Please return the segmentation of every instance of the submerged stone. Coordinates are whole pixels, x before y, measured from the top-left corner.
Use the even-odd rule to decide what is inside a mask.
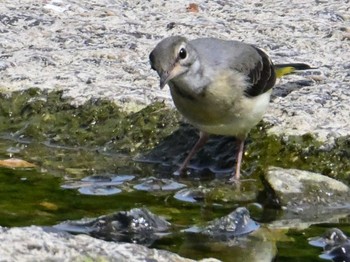
[[[240,207],[226,216],[216,219],[210,222],[203,228],[197,227],[197,226],[189,228],[184,232],[202,233],[201,234],[207,235],[214,239],[222,241],[228,241],[233,239],[236,237],[242,236],[250,233],[256,230],[260,227],[259,224],[250,218],[249,212],[245,207]]]
[[[248,234],[256,230],[260,227],[258,223],[251,219],[249,212],[246,208],[240,207],[226,216],[215,220],[209,223],[202,233],[207,234],[215,238],[219,238],[228,239]]]
[[[336,228],[329,228],[331,229],[327,229],[325,233],[320,237],[313,237],[309,239],[309,244],[313,246],[320,247],[321,247],[325,250],[330,250],[337,246],[346,244],[350,244],[350,240],[340,229]]]
[[[320,247],[324,250],[320,257],[321,258],[328,260],[343,262],[350,261],[350,240],[340,229],[336,228],[332,228],[327,230],[321,237],[314,237],[309,239],[309,245]]]
[[[203,187],[199,187],[197,188],[186,188],[179,191],[175,193],[174,198],[178,200],[191,203],[195,203],[199,202],[200,203],[204,201],[205,197],[208,192],[208,189]]]
[[[208,202],[213,203],[222,204],[230,202],[234,203],[241,202],[251,202],[256,200],[258,195],[259,187],[259,183],[254,180],[243,180],[238,184],[227,183],[227,181],[216,179],[211,182],[207,185],[201,185],[201,186],[183,189],[177,192],[174,196],[177,200],[194,203]]]
[[[112,181],[115,182],[121,182],[130,181],[134,179],[136,177],[133,175],[116,175],[118,176],[112,177]]]
[[[115,195],[123,191],[115,186],[121,185],[125,182],[132,180],[136,176],[130,175],[120,175],[106,174],[104,175],[94,175],[82,178],[80,181],[72,180],[74,181],[69,181],[62,185],[61,187],[65,189],[78,189],[78,192],[85,195]]]
[[[153,177],[148,177],[150,178],[143,179],[143,182],[134,186],[134,189],[144,191],[154,192],[155,191],[169,191],[178,190],[182,188],[186,187],[186,185],[181,183],[179,183],[170,179],[160,179]]]
[[[170,223],[158,216],[152,213],[145,208],[136,208],[129,211],[122,211],[92,219],[84,219],[76,221],[67,221],[54,226],[57,229],[73,233],[85,233],[97,238],[112,241],[136,243],[146,245],[150,245],[162,235],[167,233],[170,227]]]
[[[227,181],[217,180],[210,183],[211,189],[207,194],[207,198],[213,201],[226,202],[251,202],[256,201],[261,185],[261,183],[254,179],[243,179],[237,184],[227,183]]]
[[[118,188],[110,186],[90,186],[86,187],[80,187],[77,191],[84,195],[90,195],[101,196],[106,195],[104,196],[110,195],[114,195],[119,193],[123,191],[122,190]]]

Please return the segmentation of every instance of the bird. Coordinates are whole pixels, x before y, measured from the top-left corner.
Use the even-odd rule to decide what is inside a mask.
[[[229,136],[235,137],[237,142],[236,167],[230,180],[239,181],[241,174],[241,166],[244,149],[244,142],[251,129],[261,120],[269,105],[271,93],[277,77],[292,73],[296,70],[312,69],[307,63],[274,64],[266,52],[254,45],[234,40],[225,40],[209,37],[190,40],[182,36],[171,36],[161,40],[149,54],[151,69],[155,70],[159,76],[161,89],[168,85],[175,106],[188,122],[199,130],[199,138],[176,173],[184,174],[191,159],[206,143],[210,134]]]

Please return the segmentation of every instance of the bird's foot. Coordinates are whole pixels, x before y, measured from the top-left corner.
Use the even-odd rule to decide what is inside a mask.
[[[232,184],[237,185],[239,186],[241,182],[241,181],[238,176],[238,179],[236,176],[232,176],[228,181],[228,183]]]
[[[173,173],[174,176],[183,176],[187,175],[186,168],[180,168],[178,169],[174,172]]]
[[[238,179],[234,176],[233,176],[228,180],[228,184],[229,183],[236,185],[240,185],[243,182],[254,182],[258,180],[251,178],[240,179],[239,177]]]
[[[239,183],[240,181],[240,171],[236,172],[234,172],[229,180],[229,182],[234,183]],[[239,170],[241,169],[237,169],[235,170]]]
[[[228,181],[228,183],[235,184],[235,185],[239,185],[243,182],[254,181],[256,181],[256,179],[249,178],[241,179],[240,177],[240,173],[234,173]]]

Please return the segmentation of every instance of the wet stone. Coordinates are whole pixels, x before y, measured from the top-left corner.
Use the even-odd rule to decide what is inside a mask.
[[[177,192],[174,196],[175,199],[186,202],[194,203],[198,202],[199,203],[207,201],[219,204],[224,203],[233,202],[231,203],[243,202],[247,202],[256,201],[257,197],[258,197],[259,185],[256,180],[252,179],[248,180],[242,180],[239,184],[229,183],[221,179],[217,179],[210,182],[209,186],[201,186],[183,189]]]
[[[348,200],[350,199],[350,191],[348,186],[341,182],[326,176],[312,172],[295,169],[285,169],[274,167],[270,167],[265,177],[265,188],[274,199],[270,200],[270,201],[287,210],[292,211],[300,215],[303,215],[317,208],[317,212],[324,211],[334,212],[337,209],[349,208]]]
[[[112,177],[112,182],[121,182],[130,181],[134,179],[136,177],[133,175],[116,175],[118,176]]]
[[[308,240],[310,245],[323,248],[323,253],[318,257],[328,260],[343,262],[350,261],[350,240],[340,229],[336,228],[331,228],[326,231],[323,236],[317,237],[313,237]]]
[[[0,239],[1,243],[7,243],[0,246],[1,261],[19,261],[24,262],[35,261],[39,262],[54,261],[133,261],[138,262],[145,261],[145,257],[149,261],[189,262],[195,262],[195,260],[184,258],[171,252],[149,248],[137,244],[123,243],[118,243],[97,239],[83,234],[75,235],[68,234],[48,227],[43,228],[35,226],[29,227],[14,227],[8,228],[0,227]],[[202,262],[219,262],[219,260],[213,259],[203,259]]]
[[[82,187],[78,189],[78,192],[84,195],[94,195],[98,196],[98,195],[102,196],[103,195],[114,195],[119,193],[123,191],[122,190],[115,187],[107,186],[91,186],[87,187]]]
[[[336,228],[330,228],[332,229],[327,229],[325,233],[320,237],[313,237],[309,239],[309,243],[310,245],[323,248],[325,250],[330,250],[334,248],[335,247],[346,244],[350,244],[350,240],[349,239],[340,229]]]
[[[199,233],[207,235],[216,240],[223,241],[228,241],[233,239],[236,237],[242,236],[250,233],[258,229],[260,226],[259,224],[250,218],[249,212],[245,207],[240,207],[226,216],[216,219],[208,223],[208,225],[202,228],[195,226],[185,230],[183,232]]]
[[[166,234],[170,227],[170,223],[158,216],[152,213],[148,210],[144,208],[136,208],[129,211],[122,211],[92,219],[84,219],[76,221],[66,221],[55,226],[56,229],[73,233],[85,233],[97,238],[112,241],[136,243],[146,245],[150,245],[157,239],[163,235]]]
[[[260,184],[257,180],[253,179],[246,179],[242,178],[239,184],[231,183],[227,183],[227,181],[218,180],[214,180],[214,181],[210,183],[211,189],[207,194],[207,198],[216,202],[252,202],[257,200],[259,189]]]
[[[112,179],[108,176],[99,175],[95,175],[93,176],[89,176],[82,179],[81,180],[81,181],[86,182],[97,182],[95,183],[104,182],[110,182],[111,180]]]
[[[136,177],[132,175],[119,175],[115,176],[108,174],[105,175],[97,175],[89,176],[84,178],[79,181],[70,181],[60,186],[65,189],[77,189],[79,193],[86,195],[115,195],[123,191],[115,186],[121,185],[125,182],[130,181]]]
[[[143,182],[134,186],[134,189],[143,191],[147,191],[151,192],[156,191],[171,191],[178,190],[182,188],[186,187],[186,185],[181,183],[179,183],[170,179],[159,179],[154,177],[150,177],[150,178],[141,179],[143,180]]]
[[[225,239],[224,240],[248,234],[256,230],[260,227],[258,223],[251,219],[249,212],[246,208],[240,207],[235,210],[228,215],[208,223],[209,224],[202,233],[209,235],[215,238]]]
[[[345,262],[350,261],[350,244],[346,244],[341,246],[336,247],[328,252],[319,256],[322,258],[327,259],[332,259],[333,261],[340,262]]]
[[[186,188],[179,191],[174,195],[174,198],[180,201],[182,201],[192,203],[203,202],[205,198],[205,196],[208,191],[208,189],[201,187],[197,188]]]

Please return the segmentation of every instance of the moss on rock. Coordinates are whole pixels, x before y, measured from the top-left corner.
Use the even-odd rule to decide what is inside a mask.
[[[0,133],[10,134],[16,138],[33,140],[43,142],[43,141],[60,145],[82,147],[103,147],[107,150],[130,153],[145,150],[154,147],[162,137],[170,134],[174,129],[177,124],[178,116],[174,111],[166,107],[164,103],[155,103],[136,113],[127,114],[111,101],[96,99],[92,99],[80,106],[74,106],[71,100],[63,97],[62,91],[48,92],[35,89],[27,89],[29,90],[0,95]]]

